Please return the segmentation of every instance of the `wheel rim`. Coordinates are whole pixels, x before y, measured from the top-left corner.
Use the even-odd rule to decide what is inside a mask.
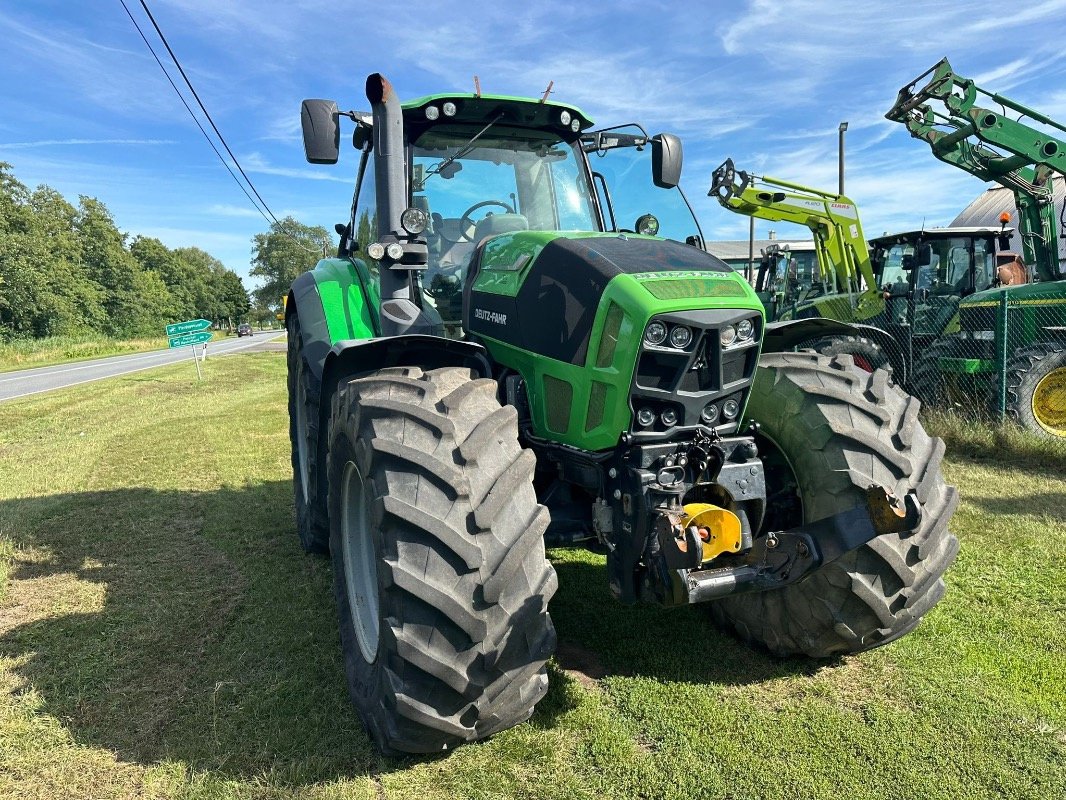
[[[305,504],[309,503],[308,474],[307,432],[308,426],[306,408],[306,391],[304,383],[304,366],[301,360],[296,379],[296,440],[298,467],[302,497]]]
[[[365,489],[362,477],[353,462],[347,462],[342,478],[341,532],[346,592],[353,625],[360,650],[365,661],[372,664],[376,658],[379,638],[379,608],[375,556],[365,499]]]
[[[1061,367],[1050,372],[1041,378],[1034,391],[1032,399],[1032,411],[1037,422],[1046,431],[1057,436],[1066,436],[1066,367]]]

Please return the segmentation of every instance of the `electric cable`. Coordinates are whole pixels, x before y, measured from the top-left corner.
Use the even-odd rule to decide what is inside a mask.
[[[319,248],[309,247],[294,235],[280,228],[281,223],[256,188],[241,165],[202,101],[176,55],[144,0],[140,0],[140,4],[151,22],[158,36],[220,142],[258,202],[252,199],[244,185],[240,183],[230,166],[222,156],[172,79],[127,6],[125,0],[119,0],[124,9],[170,84],[220,160],[256,209],[270,226],[291,239],[307,252],[319,253]],[[325,243],[323,243],[322,252],[326,252]]]
[[[226,161],[202,125],[170,76],[162,62],[135,19],[126,5],[125,0],[119,0],[141,38],[150,52],[166,78],[210,146],[238,186],[259,213],[270,224],[271,220],[254,199]]]
[[[250,180],[204,105],[180,63],[177,57],[144,0],[139,0],[141,5],[155,29],[157,34],[162,42],[201,110],[236,167],[271,218],[275,223],[279,222],[276,217]]]

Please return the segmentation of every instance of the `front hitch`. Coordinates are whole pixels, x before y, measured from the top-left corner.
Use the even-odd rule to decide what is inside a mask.
[[[743,563],[732,567],[698,570],[672,569],[672,598],[667,599],[668,604],[698,603],[735,594],[770,590],[793,583],[883,534],[904,532],[918,528],[922,514],[913,491],[900,499],[878,486],[872,486],[867,490],[864,504],[821,520],[784,531],[772,532],[756,539]]]

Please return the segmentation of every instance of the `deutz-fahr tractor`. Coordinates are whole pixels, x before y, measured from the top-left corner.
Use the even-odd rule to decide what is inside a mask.
[[[305,100],[302,115],[306,156],[312,163],[337,163],[342,119],[352,120],[360,168],[351,213],[338,227],[339,251],[296,280],[287,299],[290,427],[298,529],[304,549],[332,555],[342,643],[351,697],[367,729],[384,753],[430,753],[492,735],[528,719],[547,688],[546,664],[557,641],[547,607],[558,583],[544,547],[588,545],[606,554],[606,587],[622,603],[649,601],[674,606],[706,602],[714,620],[773,653],[827,658],[883,645],[911,631],[944,594],[942,576],[958,545],[946,528],[958,498],[941,477],[943,446],[918,424],[918,402],[894,388],[886,371],[862,372],[850,360],[788,351],[810,336],[808,320],[768,326],[758,298],[742,277],[707,252],[680,189],[681,143],[671,134],[648,135],[640,126],[597,130],[578,108],[549,100],[457,93],[400,102],[386,78],[374,73],[365,82],[371,113],[340,112],[333,101]]]

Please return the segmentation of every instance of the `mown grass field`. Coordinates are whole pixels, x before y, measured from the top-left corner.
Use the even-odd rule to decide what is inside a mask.
[[[62,363],[164,349],[169,345],[166,336],[122,340],[101,336],[86,335],[82,336],[60,336],[37,339],[20,339],[0,342],[0,372],[49,366]],[[214,331],[215,340],[227,338],[226,331]]]
[[[551,690],[528,724],[436,759],[383,759],[369,746],[346,696],[327,560],[301,555],[293,527],[282,354],[209,359],[201,385],[173,367],[0,405],[0,796],[15,798],[265,797],[326,798],[1057,798],[1066,796],[1066,475],[1062,461],[1032,458],[1024,449],[986,451],[974,441],[945,465],[964,497],[953,528],[963,542],[945,600],[915,633],[885,648],[828,664],[776,659],[748,649],[712,626],[704,609],[624,608],[608,599],[602,557],[578,551],[552,552],[562,585],[551,607],[562,645],[550,667]]]

